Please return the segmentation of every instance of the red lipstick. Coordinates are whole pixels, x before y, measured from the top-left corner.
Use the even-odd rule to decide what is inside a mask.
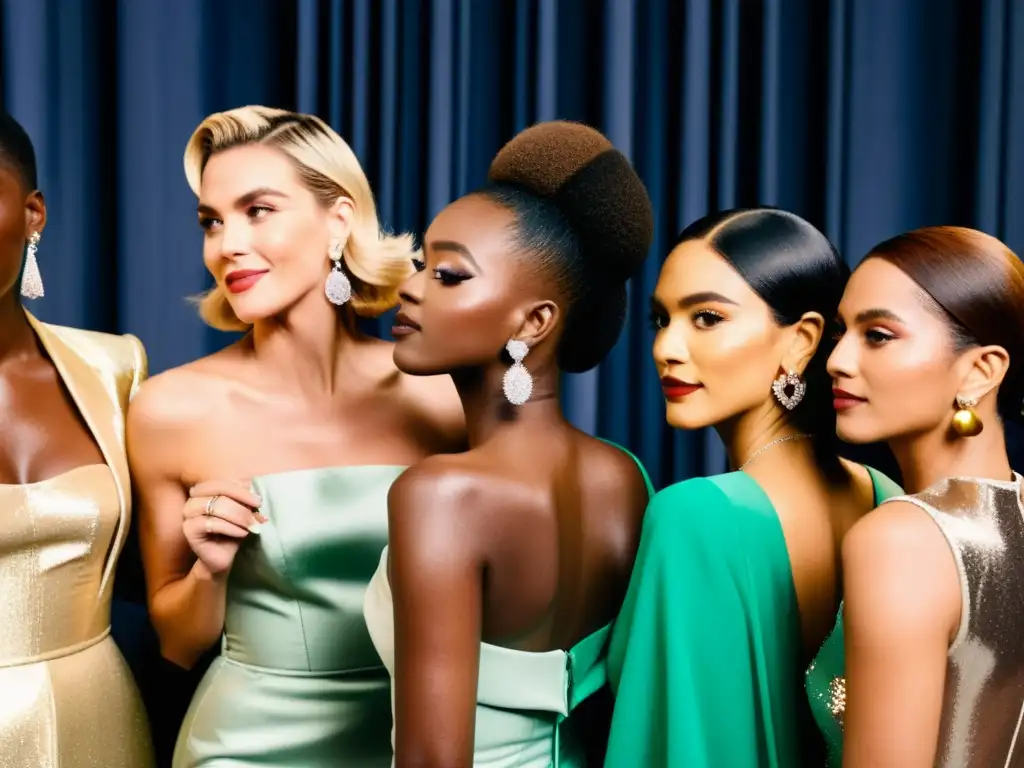
[[[245,269],[232,271],[225,276],[225,285],[228,290],[236,295],[242,293],[253,287],[269,270],[260,270]]]
[[[690,394],[703,387],[702,385],[689,383],[670,376],[666,376],[661,379],[662,388],[665,398],[670,401],[680,401]]]
[[[839,388],[832,388],[834,409],[839,412],[843,412],[867,401],[866,399],[859,397]]]

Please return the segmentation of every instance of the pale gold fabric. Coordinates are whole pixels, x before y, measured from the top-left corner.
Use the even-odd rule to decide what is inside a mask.
[[[949,651],[936,765],[942,768],[1024,768],[1024,739],[1020,736],[1024,705],[1024,507],[1020,475],[1010,483],[968,478],[947,478],[919,494],[891,499],[912,502],[930,514],[949,543],[959,571],[962,594],[961,624]]]
[[[130,672],[109,634],[112,576],[130,524],[131,498],[124,439],[124,420],[128,401],[146,375],[145,353],[139,340],[46,325],[29,316],[30,322],[45,347],[101,449],[107,464],[85,466],[35,484],[0,486],[4,524],[0,529],[0,626],[0,768],[148,768],[154,763],[146,716]]]

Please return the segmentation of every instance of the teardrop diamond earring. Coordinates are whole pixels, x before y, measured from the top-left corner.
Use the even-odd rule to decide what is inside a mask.
[[[533,378],[522,362],[529,350],[528,346],[525,342],[513,339],[507,342],[505,349],[513,360],[513,364],[505,373],[503,379],[503,391],[506,398],[511,404],[519,406],[528,401],[532,393],[533,387]]]
[[[31,234],[26,252],[26,261],[22,276],[21,287],[21,295],[28,299],[36,299],[44,297],[44,288],[36,254],[41,237],[40,233],[36,231]]]
[[[325,283],[325,295],[331,303],[340,306],[348,302],[352,295],[352,284],[342,267],[343,245],[339,240],[333,240],[330,246],[328,254],[333,263],[333,267]]]

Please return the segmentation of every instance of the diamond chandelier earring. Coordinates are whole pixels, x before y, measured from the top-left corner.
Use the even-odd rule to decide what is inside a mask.
[[[329,248],[328,255],[333,263],[333,267],[325,283],[325,295],[331,303],[340,306],[348,302],[352,295],[352,285],[342,266],[343,244],[337,240],[333,240]]]
[[[981,433],[983,429],[983,422],[973,409],[977,404],[977,399],[963,397],[958,395],[956,400],[957,409],[953,415],[952,426],[955,432],[962,437],[973,437]]]
[[[513,361],[513,365],[505,372],[503,379],[503,391],[506,398],[511,404],[518,406],[522,405],[529,400],[533,389],[533,378],[522,362],[529,350],[528,346],[525,342],[513,339],[508,341],[505,348]]]
[[[21,295],[28,299],[36,299],[44,297],[44,289],[36,254],[41,235],[37,230],[30,235],[26,255],[26,260],[21,283]]]
[[[792,411],[802,400],[806,392],[806,384],[795,371],[781,374],[772,384],[772,390],[775,397],[786,410]],[[792,387],[792,394],[786,395],[786,386]]]

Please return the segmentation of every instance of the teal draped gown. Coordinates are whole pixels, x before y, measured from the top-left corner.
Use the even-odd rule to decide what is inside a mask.
[[[801,683],[803,677],[801,625],[787,546],[776,510],[758,483],[745,473],[734,472],[709,478],[692,479],[666,488],[653,497],[647,512],[638,557],[623,609],[613,628],[608,657],[609,681],[616,698],[605,765],[614,768],[798,768],[806,763],[807,705]],[[892,482],[870,469],[876,492]]]

